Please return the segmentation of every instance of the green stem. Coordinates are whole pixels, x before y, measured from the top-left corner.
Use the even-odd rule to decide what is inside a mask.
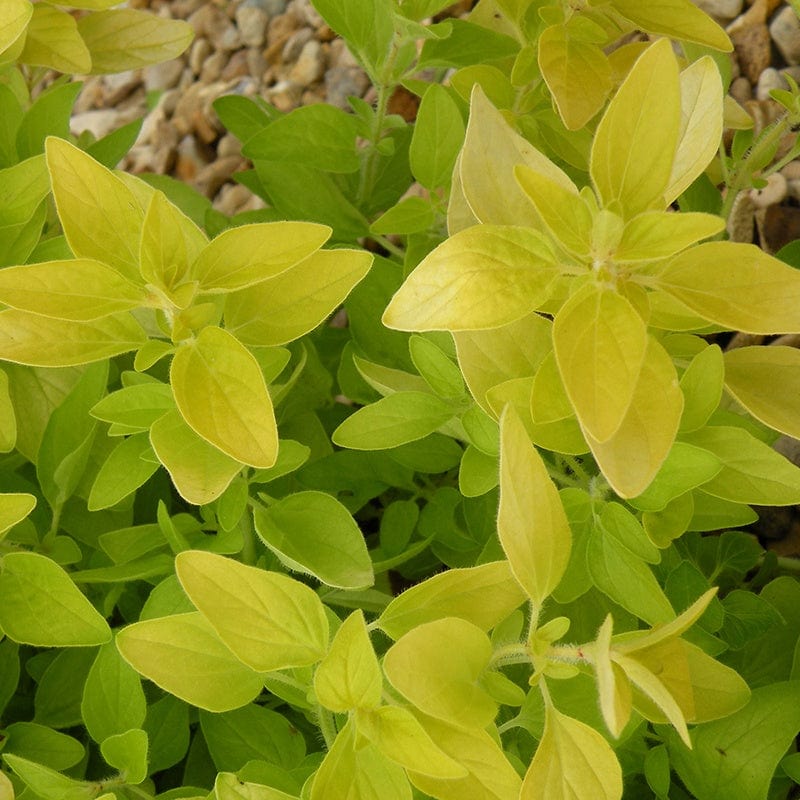
[[[60,520],[63,510],[63,503],[59,503],[53,510],[53,513],[50,527],[44,537],[43,536],[42,544],[47,547],[53,544],[58,532],[60,525]]]
[[[386,237],[378,234],[370,233],[369,238],[379,244],[390,253],[403,261],[405,258],[405,251],[393,243]]]
[[[800,559],[792,557],[782,556],[777,556],[777,565],[780,571],[791,574],[800,575]]]
[[[337,734],[333,713],[317,704],[316,711],[317,721],[327,749],[330,750],[336,738]]]
[[[531,660],[531,654],[529,649],[526,644],[517,642],[510,644],[501,646],[494,651],[488,665],[488,669],[494,669],[515,664],[530,664]]]
[[[239,523],[243,538],[243,547],[241,553],[241,558],[242,562],[249,565],[253,565],[256,563],[258,556],[256,545],[256,539],[251,514],[246,511],[242,516]]]

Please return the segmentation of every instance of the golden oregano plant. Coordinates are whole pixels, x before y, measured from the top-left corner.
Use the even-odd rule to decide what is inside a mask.
[[[755,800],[788,794],[797,754],[784,756],[800,726],[795,579],[780,576],[755,595],[756,581],[776,568],[751,537],[733,529],[756,519],[751,507],[800,503],[800,471],[771,447],[777,432],[800,437],[796,400],[800,377],[798,350],[776,345],[721,351],[718,333],[800,333],[800,273],[755,247],[723,241],[724,220],[715,214],[674,209],[709,168],[723,139],[724,85],[716,61],[684,44],[679,58],[669,38],[605,48],[635,29],[727,51],[726,34],[687,0],[571,2],[483,0],[468,19],[423,25],[447,0],[316,0],[315,6],[380,86],[376,109],[353,100],[354,115],[303,108],[282,117],[243,97],[218,104],[255,162],[244,180],[270,207],[224,224],[175,191],[111,169],[65,138],[47,137],[43,151],[0,171],[0,229],[14,231],[18,260],[0,271],[0,472],[10,491],[0,496],[0,628],[1,798],[136,800],[153,797],[228,800],[544,800],[637,797]],[[14,0],[0,28],[9,57],[25,61],[57,8]],[[414,131],[388,113],[389,91],[403,80],[424,95]],[[416,70],[456,66],[451,87],[419,85]],[[344,300],[350,329],[320,325]],[[119,64],[137,27],[120,19]],[[403,197],[413,179],[428,189],[427,198]],[[353,246],[370,234],[385,257]],[[397,593],[390,570],[414,584]]]

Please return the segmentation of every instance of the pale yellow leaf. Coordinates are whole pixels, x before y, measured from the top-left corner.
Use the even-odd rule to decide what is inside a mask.
[[[614,255],[615,262],[632,262],[653,260],[670,257],[701,240],[715,235],[725,228],[724,219],[714,215],[696,212],[675,213],[660,211],[649,211],[636,216],[626,224]]]
[[[412,331],[439,330],[477,330],[499,327],[519,319],[536,309],[547,299],[549,286],[557,274],[554,256],[545,237],[533,229],[498,225],[478,225],[454,235],[441,244],[420,263],[393,297],[383,315],[383,323],[392,329]]]
[[[33,6],[30,0],[5,0],[0,7],[0,55],[17,42],[25,31],[33,13]]]
[[[611,661],[610,654],[611,635],[613,627],[613,619],[609,613],[602,625],[592,646],[593,665],[597,680],[599,701],[604,720],[609,730],[617,739],[629,721],[632,710],[632,694],[629,682],[620,668]]]
[[[33,495],[26,493],[4,493],[0,495],[0,541],[3,538],[7,531],[27,517],[33,510],[37,504],[37,500]]]
[[[183,418],[195,432],[231,458],[257,468],[270,468],[277,458],[278,438],[272,403],[260,367],[254,356],[226,330],[207,326],[196,339],[180,348],[174,357],[170,371],[170,381],[178,408]]]
[[[584,431],[596,441],[608,441],[620,427],[633,398],[647,347],[647,336],[645,324],[629,302],[614,290],[591,284],[584,287],[569,299],[557,314],[553,327],[553,338],[556,358],[565,388]]]
[[[500,483],[500,501],[498,515],[498,534],[515,578],[534,602],[539,605],[551,594],[561,579],[568,564],[572,540],[570,528],[556,488],[549,477],[546,466],[530,441],[522,423],[514,410],[509,407],[501,417]]]
[[[654,43],[637,61],[608,107],[597,129],[591,153],[590,172],[595,187],[605,206],[619,200],[626,220],[646,210],[663,208],[663,196],[669,182],[678,134],[680,115],[680,100],[678,66],[669,40],[663,39]]]
[[[453,235],[458,232],[479,223],[479,221],[472,212],[464,194],[461,179],[461,153],[459,153],[455,163],[448,203],[447,214],[447,227],[448,235]]]
[[[91,57],[86,46],[78,33],[76,20],[70,14],[43,3],[37,3],[28,26],[25,42],[19,61],[25,64],[48,67],[66,73],[87,74],[91,68]]]

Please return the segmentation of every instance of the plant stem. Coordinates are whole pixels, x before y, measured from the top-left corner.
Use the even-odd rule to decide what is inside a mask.
[[[336,738],[337,734],[333,713],[317,704],[316,711],[317,721],[327,749],[330,750]]]
[[[402,260],[405,258],[405,251],[393,243],[386,237],[378,234],[370,233],[369,238],[370,238],[393,255],[396,256]]]
[[[513,643],[501,647],[494,651],[488,666],[489,669],[516,664],[527,664],[531,662],[531,656],[528,646],[522,643]]]
[[[239,523],[243,538],[243,545],[241,553],[242,562],[246,564],[253,565],[256,563],[258,556],[256,548],[254,528],[251,514],[246,511],[242,516]]]

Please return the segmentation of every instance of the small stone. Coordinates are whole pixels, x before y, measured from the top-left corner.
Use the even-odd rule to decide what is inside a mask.
[[[207,58],[212,54],[213,48],[209,40],[204,37],[199,37],[193,43],[190,51],[189,60],[189,65],[194,75],[199,75]]]
[[[175,59],[151,66],[144,70],[144,84],[146,91],[163,91],[171,88],[177,85],[183,71],[184,65],[181,59]]]
[[[795,65],[800,64],[800,21],[796,12],[791,6],[786,6],[777,13],[770,24],[769,31],[773,41],[789,65]]]
[[[78,135],[88,130],[96,139],[100,139],[118,127],[125,123],[121,121],[121,116],[119,112],[111,109],[96,109],[73,115],[70,120],[70,129],[73,134]]]
[[[758,228],[760,246],[769,254],[774,254],[787,244],[800,238],[800,208],[792,207],[785,205],[773,205],[756,213],[756,221]]]
[[[322,27],[324,21],[309,0],[292,0],[291,7],[294,14],[301,20],[311,27],[315,29]]]
[[[193,121],[196,115],[201,111],[202,105],[202,99],[200,95],[204,85],[198,83],[194,83],[182,94],[176,105],[173,115],[173,123],[180,134],[183,136],[189,133],[193,128]]]
[[[238,138],[230,133],[226,133],[219,141],[217,145],[217,156],[221,158],[233,156],[241,157],[241,149],[242,145]]]
[[[265,92],[267,98],[280,112],[288,112],[297,106],[300,99],[301,89],[297,84],[284,80],[277,83]]]
[[[172,0],[171,7],[171,11],[175,18],[185,19],[199,9],[205,2],[205,0]]]
[[[327,95],[327,103],[345,109],[349,109],[348,97],[353,96],[362,97],[370,83],[369,79],[359,67],[341,67],[337,66],[329,69],[325,74],[325,83]]]
[[[240,50],[233,53],[219,76],[224,81],[228,81],[248,75],[248,51],[244,50]]]
[[[219,29],[211,32],[209,37],[216,50],[221,51],[231,51],[239,49],[242,45],[241,37],[236,27],[227,20],[226,25]]]
[[[771,56],[771,48],[769,32],[765,24],[757,23],[742,28],[730,34],[742,72],[753,84],[757,84],[762,71],[770,66]]]
[[[194,181],[198,173],[205,167],[207,163],[198,149],[197,143],[194,137],[187,136],[179,141],[177,148],[175,166],[175,176],[180,180],[190,182]]]
[[[259,81],[263,80],[268,68],[268,64],[260,48],[251,48],[246,51],[246,61],[248,74]]]
[[[257,210],[265,206],[262,199],[254,195],[244,186],[240,184],[228,183],[222,186],[214,202],[214,208],[227,216],[232,216],[247,211]]]
[[[694,4],[711,16],[722,21],[728,21],[734,19],[741,13],[743,5],[743,0],[693,0]]]
[[[231,175],[243,166],[243,162],[240,156],[229,156],[224,158],[217,158],[197,172],[195,180],[198,190],[210,198],[216,195],[222,185],[230,179]]]
[[[769,92],[774,89],[787,89],[788,85],[779,71],[771,67],[764,70],[760,75],[756,89],[756,100],[763,101],[770,99]]]
[[[756,209],[761,209],[776,205],[784,200],[787,194],[787,182],[785,176],[778,172],[770,175],[767,180],[767,184],[764,188],[750,191],[751,200]]]
[[[748,79],[742,76],[740,76],[732,81],[729,91],[732,96],[740,105],[752,99],[753,94],[752,87]]]
[[[320,43],[313,39],[304,45],[299,57],[290,72],[289,79],[301,86],[305,87],[321,79],[325,71],[325,65]]]
[[[228,62],[228,54],[222,51],[217,51],[208,57],[203,64],[200,74],[200,80],[204,83],[212,83],[220,78],[224,67]]]
[[[127,72],[118,73],[105,76],[103,81],[104,89],[104,106],[109,107],[114,106],[127,97],[137,88],[143,83],[140,71],[125,71]]]
[[[283,15],[272,17],[268,27],[267,36],[267,45],[271,48],[277,47],[281,48],[294,30],[298,29],[298,23],[293,15],[283,14]]]
[[[260,47],[264,44],[265,40],[266,29],[269,21],[269,15],[261,8],[257,6],[244,5],[237,9],[235,18],[241,39],[244,45],[251,47]]]
[[[791,179],[787,181],[787,193],[789,197],[796,201],[800,201],[800,179]]]
[[[296,62],[300,56],[305,45],[314,38],[312,29],[308,28],[302,28],[291,34],[282,48],[281,58],[284,63],[289,64]]]
[[[785,165],[782,169],[781,172],[787,181],[800,180],[800,160],[794,160]]]

